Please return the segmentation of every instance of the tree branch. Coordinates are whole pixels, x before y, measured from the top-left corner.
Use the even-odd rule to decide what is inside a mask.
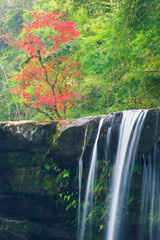
[[[33,109],[35,110],[39,111],[38,112],[43,114],[52,120],[54,119],[48,114],[48,113],[43,111],[38,108],[39,109]]]
[[[53,91],[54,89],[54,88],[58,79],[58,75],[59,65],[59,61],[57,61],[56,73],[55,80],[53,86]]]
[[[46,69],[42,61],[42,59],[41,54],[39,49],[37,50],[38,56],[38,58],[40,62],[41,66],[45,71],[46,82],[47,82],[51,89],[54,96],[54,91],[53,87],[48,78],[48,73],[47,75]]]
[[[45,68],[44,63],[43,65],[41,54],[39,48],[37,51],[39,56],[39,58],[38,56],[41,66],[45,71],[46,82],[48,83],[52,91],[52,92],[54,98],[54,88],[58,78],[58,72],[59,62],[57,62],[56,74],[56,78],[54,84],[52,85],[49,80],[48,77],[48,75]],[[57,109],[56,103],[55,102],[55,107],[53,109],[55,112],[58,118],[62,118],[61,117]]]

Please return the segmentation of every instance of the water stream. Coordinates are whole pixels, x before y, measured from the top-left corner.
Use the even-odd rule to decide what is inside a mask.
[[[131,180],[135,157],[140,136],[141,131],[147,111],[137,110],[133,111],[127,111],[123,112],[123,116],[122,121],[120,128],[119,140],[118,145],[117,155],[115,161],[115,165],[113,173],[111,189],[112,193],[111,203],[109,217],[108,226],[108,230],[106,236],[106,240],[116,240],[123,239],[121,234],[121,229],[118,224],[121,220],[122,207],[125,203],[127,201],[130,184]]]
[[[157,139],[159,112],[157,115],[157,119],[155,131],[155,142],[153,151],[146,154],[140,154],[140,158],[137,152],[138,145],[148,110],[133,110],[131,111],[124,111],[123,113],[119,131],[117,150],[114,157],[109,156],[110,148],[116,142],[112,141],[112,130],[114,119],[116,115],[112,115],[111,123],[107,129],[107,133],[104,156],[106,163],[110,161],[109,171],[112,172],[111,178],[108,182],[106,181],[107,196],[104,200],[104,207],[106,202],[106,218],[107,224],[104,222],[104,234],[101,234],[99,240],[159,240],[160,238],[160,146],[157,146],[156,139]],[[83,161],[84,150],[86,144],[87,128],[86,128],[84,140],[84,144],[79,162],[79,195],[78,218],[78,223],[77,240],[97,240],[92,234],[92,215],[93,203],[93,193],[95,178],[97,155],[97,147],[101,129],[104,121],[104,117],[102,117],[99,123],[98,129],[93,148],[90,166],[87,180],[84,203],[83,204],[83,211],[81,214],[81,207],[82,203],[81,194],[82,181]],[[133,195],[136,205],[129,205],[129,198],[132,199]],[[135,169],[138,160],[138,174]],[[133,217],[136,213],[136,223],[134,222]],[[106,169],[106,176],[108,176],[108,169]],[[137,184],[137,188],[134,189],[134,184]],[[114,166],[112,171],[112,161]],[[131,233],[133,236],[127,235]],[[129,232],[126,235],[125,231]],[[138,193],[138,197],[135,195]],[[130,229],[128,230],[128,225]],[[134,229],[132,233],[132,228]]]
[[[88,123],[85,130],[84,140],[83,147],[82,146],[82,151],[79,161],[79,195],[78,210],[78,218],[77,233],[77,240],[79,239],[80,224],[81,212],[81,193],[82,181],[83,165],[83,157],[85,149],[86,142],[88,129]]]
[[[140,219],[140,225],[137,239],[140,240],[159,240],[160,238],[160,151],[159,146],[156,145],[156,141],[158,129],[158,127],[159,111],[158,114],[156,123],[155,134],[154,147],[153,151],[145,156],[143,160],[143,170],[141,198],[141,203],[140,212],[141,210]]]
[[[97,158],[97,145],[100,133],[101,128],[103,123],[103,117],[102,117],[99,123],[97,134],[94,145],[92,155],[90,167],[88,177],[87,183],[85,196],[84,207],[82,216],[82,220],[80,232],[80,240],[84,240],[84,237],[86,225],[86,221],[89,214],[91,213],[93,205],[93,188],[94,184],[95,170]],[[90,216],[90,227],[92,223],[92,218]],[[91,228],[90,230],[90,234],[89,238],[91,239],[92,238],[91,233]]]

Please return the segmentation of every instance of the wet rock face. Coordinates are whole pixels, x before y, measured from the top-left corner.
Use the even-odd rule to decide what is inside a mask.
[[[85,150],[83,159],[84,161],[84,168],[87,176],[88,170],[98,128],[99,122],[102,116],[98,116],[72,120],[68,120],[59,122],[36,122],[32,121],[10,122],[1,122],[0,125],[0,239],[15,240],[23,239],[30,240],[37,239],[54,240],[60,240],[75,239],[75,234],[72,228],[71,233],[67,227],[66,222],[74,219],[77,211],[72,213],[72,219],[67,215],[64,197],[60,197],[61,191],[64,191],[64,187],[72,193],[76,194],[78,188],[77,169],[79,159],[83,149],[85,131],[87,127],[87,134]],[[119,112],[103,116],[103,122],[98,143],[98,155],[99,159],[105,159],[105,154],[107,137],[109,133],[111,134],[110,149],[108,155],[111,160],[116,153],[118,141],[120,124],[122,120],[123,112]],[[160,140],[160,125],[159,114],[157,110],[152,109],[148,111],[142,132],[138,148],[138,152],[145,154],[153,150],[154,144],[158,144]],[[65,168],[70,173],[68,179],[63,174]]]
[[[23,121],[21,122],[6,122],[0,123],[0,217],[0,239],[15,240],[19,240],[24,239],[28,240],[37,239],[41,240],[66,239],[72,239],[64,228],[63,225],[66,218],[65,209],[58,198],[58,194],[57,175],[55,171],[46,169],[45,166],[47,162],[47,166],[51,164],[51,160],[47,154],[48,150],[53,142],[57,129],[57,122],[41,122]]]
[[[27,220],[19,220],[11,219],[0,217],[0,226],[1,226],[0,230],[0,234],[1,240],[29,240],[27,239],[34,240],[45,240],[43,239],[50,240],[69,240],[70,238],[63,230],[62,226],[59,224],[54,224],[50,223],[47,225],[41,224],[44,223],[38,224],[33,221],[32,222]]]
[[[142,154],[148,153],[153,150],[154,144],[159,144],[160,140],[160,115],[158,110],[156,109],[152,109],[148,111],[146,117],[143,128],[140,139],[138,149],[139,152],[144,153]]]
[[[39,123],[32,121],[21,121],[17,122],[1,122],[0,125],[0,152],[10,152],[14,151],[39,152],[43,152],[47,151],[47,149],[51,142],[56,130],[57,122],[37,122]]]
[[[81,154],[84,142],[84,137],[86,128],[88,128],[87,135],[87,139],[86,144],[87,152],[91,153],[89,152],[92,150],[94,142],[96,137],[99,121],[101,117],[97,116],[98,117],[90,117],[72,120],[65,121],[59,124],[57,134],[55,138],[55,141],[51,144],[51,148],[50,149],[49,154],[56,164],[61,167],[61,166],[66,167],[72,168],[75,167],[77,168],[77,164]]]

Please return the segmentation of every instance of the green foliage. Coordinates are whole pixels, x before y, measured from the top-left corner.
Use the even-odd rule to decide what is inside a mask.
[[[20,54],[19,50],[11,51],[10,40],[15,37],[18,37],[20,31],[22,27],[21,24],[23,21],[23,13],[26,9],[30,10],[33,4],[29,0],[22,1],[18,0],[12,1],[6,1],[2,0],[0,3],[0,12],[1,16],[0,23],[0,121],[10,120],[14,120],[27,119],[29,114],[28,110],[24,109],[19,100],[12,97],[11,89],[15,84],[10,82],[10,77],[15,74],[20,70]]]
[[[83,116],[99,114],[105,114],[112,111],[116,111],[134,108],[152,108],[160,106],[160,81],[160,2],[157,0],[153,1],[137,0],[108,1],[100,0],[79,0],[37,0],[37,5],[33,8],[39,11],[66,11],[70,20],[76,22],[76,27],[81,33],[80,39],[76,43],[74,49],[74,60],[80,62],[82,66],[82,72],[84,76],[84,83],[78,87],[76,91],[82,96],[78,105],[73,106],[69,111],[69,115],[74,118]],[[28,13],[32,7],[27,0],[22,4],[17,0],[15,6],[4,1],[1,4],[3,10],[0,28],[1,34],[10,32],[14,36],[18,37],[21,26],[20,23],[24,21],[29,22],[30,18]],[[0,96],[1,116],[1,120],[27,118],[37,120],[41,119],[42,115],[33,111],[27,110],[22,105],[19,99],[13,98],[9,91],[9,87],[4,77],[4,73],[0,70],[0,86],[2,86],[0,93],[5,92],[5,99]],[[23,60],[20,62],[19,55],[21,54],[18,50],[11,53],[10,46],[1,39],[0,44],[1,53],[0,58],[0,62],[4,68],[8,79],[12,74],[16,74],[20,69],[26,60],[26,56],[22,55]],[[68,53],[70,49],[70,45],[65,45],[57,54],[61,55],[61,51]],[[41,33],[44,40],[49,28]],[[50,54],[48,54],[44,62],[50,60]],[[15,101],[18,105],[19,109],[19,114],[15,105]]]
[[[70,214],[70,211],[76,210],[77,206],[77,194],[74,190],[73,192],[71,185],[73,180],[69,169],[60,169],[54,162],[52,165],[48,165],[46,162],[45,169],[48,171],[53,171],[56,176],[56,191],[59,196],[59,200],[58,201],[63,205],[61,206],[65,207],[65,211],[69,214]],[[53,187],[51,179],[47,174],[44,179],[44,186],[45,190],[49,191],[52,195],[53,197],[53,191],[52,187]]]
[[[78,22],[82,30],[81,40],[79,42],[77,56],[82,64],[84,73],[84,84],[80,89],[83,94],[83,97],[87,99],[86,104],[82,104],[79,110],[82,114],[86,115],[87,113],[92,114],[103,113],[107,113],[113,111],[117,111],[132,108],[150,108],[159,106],[160,102],[159,95],[159,62],[160,55],[159,42],[159,28],[160,24],[159,13],[160,5],[158,1],[151,3],[148,5],[143,1],[123,1],[110,7],[110,11],[103,11],[104,15],[99,12],[94,18],[87,15],[83,17],[84,23]]]
[[[77,205],[77,201],[76,198],[77,198],[75,194],[76,194],[75,192],[71,192],[70,189],[71,180],[70,175],[70,171],[67,169],[63,169],[65,170],[61,171],[57,179],[58,190],[60,199],[64,202],[66,211],[73,210],[71,209],[76,209]]]

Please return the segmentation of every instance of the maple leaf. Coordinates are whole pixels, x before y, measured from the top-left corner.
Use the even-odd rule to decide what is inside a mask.
[[[51,118],[55,118],[62,119],[66,118],[67,109],[75,104],[76,100],[79,96],[76,92],[75,87],[80,85],[80,80],[83,78],[80,72],[79,62],[69,62],[70,50],[72,45],[71,41],[79,36],[79,32],[76,28],[74,22],[66,20],[68,16],[64,13],[54,12],[55,13],[47,12],[38,12],[34,11],[29,13],[33,20],[31,23],[24,23],[21,36],[19,40],[12,41],[12,45],[15,46],[23,51],[27,53],[27,60],[24,61],[22,65],[23,69],[13,78],[17,81],[16,88],[12,90],[12,94],[20,97],[23,101],[24,105],[33,109],[36,109],[44,113]],[[52,111],[52,117],[50,114]]]

